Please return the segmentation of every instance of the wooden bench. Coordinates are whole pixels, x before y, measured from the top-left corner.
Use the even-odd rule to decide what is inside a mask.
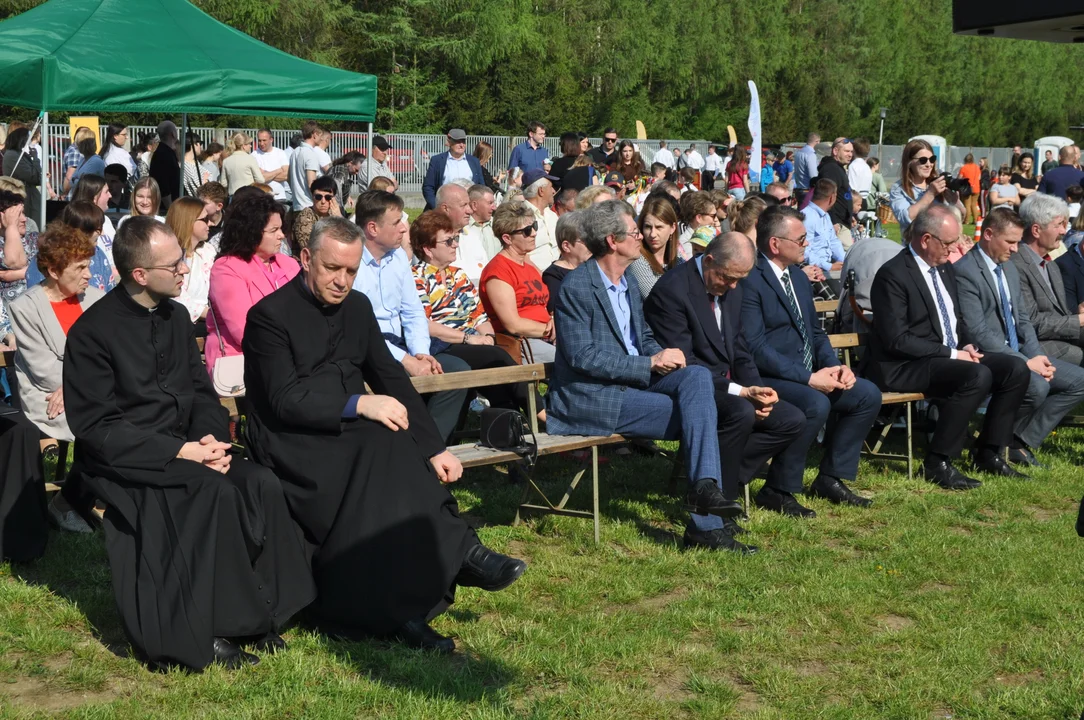
[[[908,393],[882,392],[882,406],[890,406],[888,420],[871,446],[868,437],[864,442],[863,454],[876,460],[893,460],[906,461],[909,480],[913,477],[913,403],[926,399],[923,393]],[[832,348],[842,351],[845,365],[851,366],[851,350],[867,346],[867,334],[849,333],[828,335]],[[902,410],[905,414],[906,444],[906,455],[881,452],[881,448]]]

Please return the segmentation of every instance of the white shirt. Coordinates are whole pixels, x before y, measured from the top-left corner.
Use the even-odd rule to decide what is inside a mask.
[[[266,154],[257,148],[253,154],[261,170],[265,174],[278,171],[283,167],[289,167],[289,158],[283,150],[273,146]],[[268,183],[273,189],[275,199],[284,200],[288,198],[286,185],[280,181],[272,181]]]
[[[705,159],[697,151],[693,150],[685,156],[686,166],[699,170],[704,168],[705,164]]]
[[[535,235],[536,245],[535,249],[529,253],[529,257],[536,267],[542,269],[547,268],[561,256],[555,240],[555,228],[558,218],[556,214],[551,208],[547,207],[541,213],[532,204],[526,203],[533,209],[538,226],[538,230]]]
[[[915,253],[914,249],[908,244],[908,248],[911,252],[925,281],[928,290],[933,301],[935,310],[935,318],[943,336],[943,344],[948,348],[948,333],[946,333],[937,300],[937,292],[934,285],[934,278],[929,272],[931,266]],[[956,339],[956,343],[959,348],[959,338],[957,332],[957,321],[952,298],[940,278],[940,273],[935,273],[938,278],[937,283],[944,301],[950,323],[950,330],[952,337]],[[958,359],[958,353],[957,349],[951,349],[951,359]]]
[[[453,157],[449,152],[441,185],[447,184],[457,179],[473,180],[473,175],[465,154],[458,159]]]
[[[109,217],[104,217],[102,233],[99,234],[96,245],[101,248],[106,255],[111,266],[115,267],[112,250],[115,235],[116,231]]]
[[[103,158],[106,166],[113,164],[120,164],[128,170],[130,180],[136,174],[137,168],[134,160],[128,152],[121,147],[113,144],[107,151]]]
[[[674,157],[672,151],[667,148],[661,148],[655,155],[653,158],[653,163],[659,163],[671,169],[674,167]]]
[[[484,268],[492,258],[487,249],[482,237],[483,227],[467,225],[460,233],[456,257],[455,266],[463,271],[476,287]]]
[[[704,160],[703,170],[710,173],[715,174],[721,171],[720,158],[716,153],[709,153]]]
[[[721,327],[722,313],[719,301],[720,297],[716,296],[712,305],[714,313],[716,325],[721,335]],[[728,386],[728,394],[738,396],[745,387],[732,381]],[[696,257],[695,262],[698,270],[703,280],[703,255]]]
[[[796,294],[793,288],[793,283],[790,277],[789,267],[782,268],[769,258],[768,263],[785,291],[788,284],[783,282],[783,278],[786,277],[791,289],[791,293],[795,299],[795,307],[798,313],[799,319],[803,318],[801,311],[800,305],[798,304]]]
[[[867,197],[872,188],[872,172],[864,159],[856,157],[851,160],[848,170],[848,181],[851,188],[852,192],[858,192],[863,198]]]
[[[184,276],[181,292],[177,299],[188,310],[193,323],[197,321],[205,310],[209,307],[208,299],[210,283],[210,273],[217,254],[215,248],[208,242],[203,242],[195,249],[191,258],[186,259],[190,272]]]
[[[1071,219],[1075,219],[1079,215],[1081,204],[1079,203],[1069,203],[1069,215]]]
[[[318,146],[314,146],[314,150],[319,160],[321,170],[326,173],[325,168],[330,168],[332,160],[326,150]]]

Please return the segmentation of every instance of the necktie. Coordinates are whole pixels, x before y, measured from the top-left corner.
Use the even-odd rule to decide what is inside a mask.
[[[1047,263],[1051,262],[1052,258],[1049,254],[1045,254],[1042,258],[1040,264],[1040,268],[1044,268]]]
[[[1008,344],[1014,351],[1019,351],[1019,342],[1014,319],[1011,309],[1008,295],[1003,280],[1003,270],[1000,265],[995,268],[995,273],[997,277],[1003,317],[1004,317]]]
[[[804,319],[799,311],[795,296],[794,296],[788,272],[784,272],[782,276],[782,284],[791,310],[797,321],[798,328],[803,342],[803,362],[807,370],[812,371],[812,349]]]
[[[928,271],[932,278],[937,302],[941,316],[944,331],[944,335],[947,347],[951,349],[956,349],[957,345],[952,329],[948,312],[940,286],[937,269],[932,266]]]

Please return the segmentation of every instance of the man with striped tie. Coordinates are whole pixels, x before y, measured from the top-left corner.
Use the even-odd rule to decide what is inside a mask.
[[[1002,453],[1012,440],[1016,413],[1023,403],[1031,373],[1024,359],[1004,352],[983,354],[972,344],[973,338],[961,311],[955,272],[947,257],[960,238],[961,225],[954,209],[936,202],[918,214],[906,232],[908,245],[878,270],[871,292],[873,319],[870,348],[869,376],[885,390],[922,393],[941,400],[940,413],[924,462],[925,479],[949,490],[968,490],[982,484],[960,473],[953,465],[968,438],[968,422],[986,397],[991,396],[979,437],[972,449],[971,458],[976,469],[998,475],[1021,476],[1004,461]]]
[[[742,327],[757,368],[766,383],[785,401],[805,411],[806,420],[804,432],[772,462],[781,466],[783,474],[800,487],[807,453],[820,431],[831,418],[818,474],[807,493],[836,503],[867,507],[871,501],[852,492],[844,482],[856,480],[860,450],[881,406],[881,392],[872,382],[859,378],[839,360],[817,318],[810,281],[797,265],[804,257],[807,236],[802,214],[793,208],[778,206],[766,209],[758,220],[756,237],[759,252],[754,269],[742,283],[743,295],[741,315]]]

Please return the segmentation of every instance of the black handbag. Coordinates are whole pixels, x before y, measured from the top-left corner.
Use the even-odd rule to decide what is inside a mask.
[[[496,449],[514,452],[522,457],[532,459],[537,456],[537,441],[524,415],[517,410],[498,408],[487,408],[481,412],[480,445]],[[528,441],[525,436],[531,433],[532,440]]]

